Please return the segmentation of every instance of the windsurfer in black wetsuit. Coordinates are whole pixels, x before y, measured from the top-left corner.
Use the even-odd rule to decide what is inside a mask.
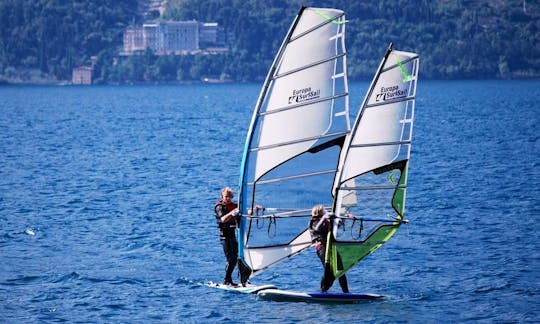
[[[236,286],[232,279],[232,274],[237,263],[238,255],[238,243],[236,237],[236,229],[238,221],[239,212],[236,203],[232,202],[233,192],[231,188],[226,187],[221,190],[221,199],[215,203],[215,215],[219,230],[221,243],[222,243],[223,249],[227,262],[226,261],[224,284],[229,285]]]
[[[335,278],[331,269],[326,269],[325,259],[327,240],[328,233],[331,229],[331,225],[330,218],[322,205],[318,205],[312,208],[312,217],[310,221],[309,228],[312,240],[315,245],[316,252],[325,269],[321,281],[321,291],[324,292],[328,291],[333,284]],[[344,274],[339,277],[339,282],[343,292],[348,294],[348,285],[346,276]],[[338,255],[338,262],[342,262],[341,261]]]

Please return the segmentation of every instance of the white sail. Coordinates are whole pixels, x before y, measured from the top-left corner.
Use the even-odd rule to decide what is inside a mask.
[[[274,73],[271,87],[265,99],[265,104],[262,108],[264,123],[260,130],[259,151],[257,157],[255,178],[259,178],[277,165],[308,149],[316,143],[319,137],[329,132],[333,122],[334,114],[339,114],[345,118],[349,117],[343,107],[334,107],[329,99],[335,95],[335,78],[345,78],[344,67],[336,67],[336,57],[345,52],[338,50],[343,36],[344,26],[330,22],[319,14],[323,13],[328,16],[337,17],[343,13],[337,10],[305,8],[293,33],[288,41]],[[309,108],[294,108],[309,103]]]
[[[341,145],[350,128],[348,105],[348,92],[344,35],[345,31],[345,17],[342,11],[334,9],[302,8],[293,23],[276,57],[267,77],[256,106],[247,138],[241,170],[239,204],[243,215],[239,232],[239,258],[255,273],[312,245],[307,230],[311,207],[315,204],[324,203],[329,207],[333,199],[331,191]],[[249,214],[257,204],[266,207],[264,212]]]
[[[411,146],[419,59],[417,54],[392,50],[390,46],[372,82],[350,134],[347,138],[340,156],[340,162],[334,184],[334,189],[337,193],[334,211],[339,220],[335,222],[327,262],[332,264],[334,275],[338,276],[342,274],[364,257],[372,253],[392,236],[403,221],[408,164]]]
[[[343,153],[347,158],[342,167],[342,179],[350,179],[355,176],[382,166],[387,165],[400,158],[405,159],[409,158],[414,108],[414,99],[416,92],[416,85],[418,60],[412,60],[417,54],[395,51],[391,51],[376,82],[373,86],[361,113],[354,135],[350,140],[350,149]]]

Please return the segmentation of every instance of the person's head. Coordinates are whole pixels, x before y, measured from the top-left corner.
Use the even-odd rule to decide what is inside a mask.
[[[311,213],[312,217],[317,218],[318,218],[322,217],[325,213],[325,209],[323,205],[317,205],[312,208],[312,212]]]
[[[230,201],[234,197],[232,189],[230,187],[226,187],[221,190],[221,196],[222,200],[225,200]]]

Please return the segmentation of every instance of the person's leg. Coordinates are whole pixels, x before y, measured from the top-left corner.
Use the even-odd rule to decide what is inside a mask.
[[[335,278],[332,272],[329,263],[327,266],[325,263],[325,249],[324,247],[318,250],[317,249],[317,254],[323,265],[324,271],[323,269],[323,274],[321,279],[320,286],[322,292],[325,292],[329,290],[333,284]]]
[[[237,262],[237,243],[235,239],[228,238],[222,241],[223,248],[225,255],[227,261],[225,269],[225,273],[224,284],[233,284],[232,275]]]
[[[349,292],[347,280],[347,279],[344,273],[343,275],[339,277],[339,283],[344,293],[348,293]],[[337,258],[338,269],[343,269],[342,261],[340,256],[338,253]]]
[[[343,292],[345,293],[349,293],[348,285],[346,276],[345,275],[341,275],[343,276],[339,277],[339,283],[341,287]]]

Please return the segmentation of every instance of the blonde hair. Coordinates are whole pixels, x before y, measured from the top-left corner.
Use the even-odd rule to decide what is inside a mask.
[[[317,205],[312,208],[312,212],[311,213],[312,217],[322,217],[324,215],[325,211],[325,209],[323,205]]]
[[[232,198],[234,195],[232,189],[229,187],[225,187],[221,190],[221,194],[222,198],[228,196],[230,196]]]

